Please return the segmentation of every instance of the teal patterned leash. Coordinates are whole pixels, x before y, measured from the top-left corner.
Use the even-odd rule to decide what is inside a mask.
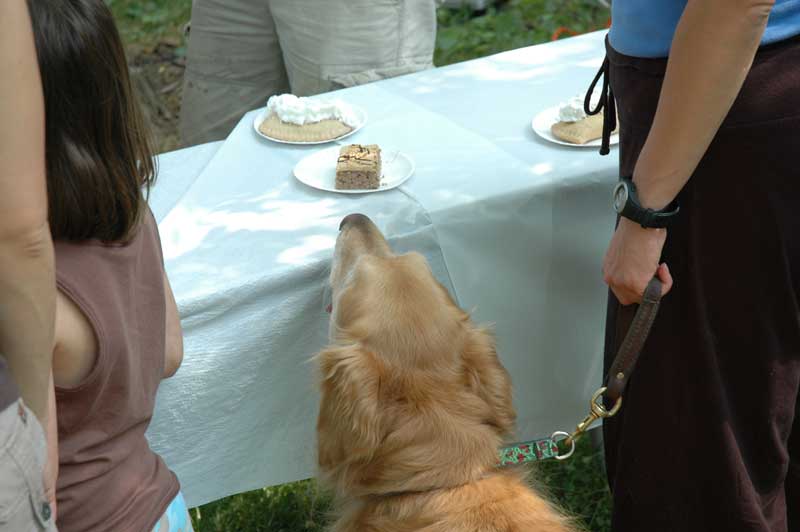
[[[649,283],[627,333],[613,362],[606,381],[607,385],[600,388],[595,392],[590,401],[590,412],[577,426],[572,434],[561,431],[555,431],[550,438],[518,443],[500,449],[497,463],[499,467],[549,459],[565,460],[574,454],[577,439],[587,432],[596,421],[612,417],[620,410],[622,403],[622,396],[629,378],[634,368],[658,311],[661,297],[662,285],[658,277],[654,277]],[[559,441],[570,447],[565,453],[560,453],[558,446]],[[606,409],[603,394],[613,405],[610,409]]]
[[[559,457],[559,449],[555,440],[552,437],[544,439],[516,443],[500,449],[497,466],[502,467],[512,465],[517,465],[529,462],[539,461]]]

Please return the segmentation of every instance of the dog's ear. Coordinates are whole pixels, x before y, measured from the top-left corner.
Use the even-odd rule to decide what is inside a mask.
[[[496,427],[500,436],[507,436],[513,432],[516,419],[516,415],[513,405],[511,380],[509,374],[499,361],[496,351],[494,336],[485,329],[473,329],[469,334],[462,356],[464,361],[467,383],[471,390],[487,404],[493,418],[485,421]]]
[[[320,373],[321,401],[317,427],[319,465],[323,472],[336,478],[337,482],[349,482],[357,467],[368,463],[381,441],[378,402],[383,366],[374,354],[357,344],[330,348],[317,355]]]

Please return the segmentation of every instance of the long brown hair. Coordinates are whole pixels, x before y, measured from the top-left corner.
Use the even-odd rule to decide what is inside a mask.
[[[124,242],[136,227],[145,207],[145,195],[154,181],[156,172],[150,136],[133,93],[122,43],[111,13],[102,0],[28,0],[42,80],[46,115],[46,161],[50,227],[54,239],[76,241],[95,239],[105,242]]]

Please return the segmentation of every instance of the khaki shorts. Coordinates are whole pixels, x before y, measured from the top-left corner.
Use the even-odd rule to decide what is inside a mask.
[[[247,111],[264,106],[270,95],[288,92],[301,96],[316,94],[422,70],[432,66],[436,29],[436,0],[194,0],[180,127],[184,144],[191,145],[225,138]]]
[[[30,532],[55,531],[56,527],[51,516],[51,509],[44,496],[43,473],[46,457],[46,444],[44,432],[37,418],[20,400],[0,412],[0,532]]]

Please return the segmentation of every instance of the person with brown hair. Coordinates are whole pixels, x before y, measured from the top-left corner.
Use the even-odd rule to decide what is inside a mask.
[[[144,198],[156,176],[149,134],[133,94],[122,44],[110,10],[102,0],[28,0],[41,74],[46,114],[46,172],[50,226],[55,244],[57,295],[53,369],[58,443],[57,524],[63,532],[82,532],[192,529],[176,477],[149,447],[144,434],[152,417],[159,381],[176,373],[183,355],[181,330],[176,304],[165,274],[157,226]]]
[[[44,107],[34,44],[28,13],[23,0],[5,0],[0,3],[0,159],[0,532],[28,532],[55,529],[43,482],[46,454],[44,428],[47,424],[48,381],[50,377],[55,303],[55,281],[53,271],[53,246],[47,223],[47,201],[45,179]]]

